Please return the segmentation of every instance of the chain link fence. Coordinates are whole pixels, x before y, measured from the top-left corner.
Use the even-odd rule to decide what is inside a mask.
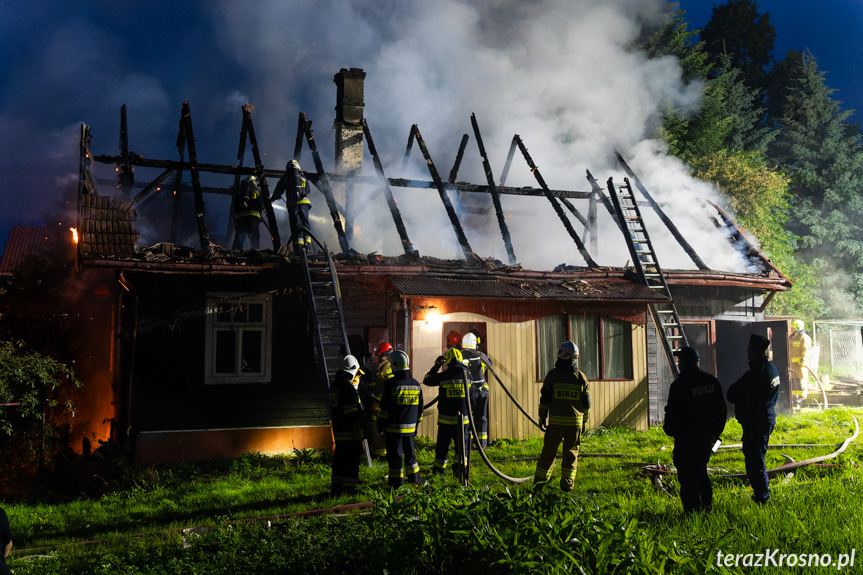
[[[820,372],[829,373],[835,376],[863,376],[863,322],[850,321],[815,321],[813,330],[814,343],[821,347],[820,360]]]

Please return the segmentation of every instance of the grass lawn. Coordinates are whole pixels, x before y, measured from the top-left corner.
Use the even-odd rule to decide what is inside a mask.
[[[714,512],[684,516],[673,476],[664,479],[671,496],[655,489],[636,463],[671,464],[671,443],[659,428],[641,432],[618,428],[599,428],[586,434],[574,492],[564,495],[556,489],[559,467],[547,489],[535,493],[530,482],[514,485],[498,479],[474,453],[470,488],[459,487],[451,477],[427,477],[422,488],[405,487],[394,494],[386,485],[386,464],[360,468],[361,491],[353,496],[328,497],[329,455],[306,450],[287,456],[248,455],[238,459],[167,465],[143,469],[119,465],[100,496],[83,496],[70,500],[46,494],[34,500],[2,502],[12,525],[15,547],[9,563],[16,575],[35,573],[552,573],[749,573],[761,553],[765,573],[810,573],[812,560],[838,562],[816,571],[839,571],[840,554],[856,554],[844,572],[862,572],[863,544],[863,471],[857,467],[863,455],[863,436],[827,466],[809,466],[772,480],[773,500],[763,508],[753,505],[745,480],[714,478]],[[819,447],[770,449],[768,468],[830,453],[854,431],[853,416],[863,423],[863,409],[837,408],[826,411],[780,416],[770,443],[827,444]],[[542,441],[536,439],[523,441],[499,440],[486,450],[489,457],[503,473],[516,477],[532,476]],[[722,449],[710,460],[717,474],[744,472],[742,452]],[[420,439],[420,469],[430,470],[433,459],[433,442]],[[370,501],[375,505],[298,517],[290,514]],[[735,420],[728,421],[722,443],[740,443],[741,429]],[[717,562],[717,553],[742,555]],[[620,454],[624,457],[591,457],[595,454]]]

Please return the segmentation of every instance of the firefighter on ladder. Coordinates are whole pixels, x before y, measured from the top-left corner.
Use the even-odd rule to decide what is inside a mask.
[[[810,360],[811,339],[805,329],[805,323],[801,320],[797,319],[792,322],[793,332],[790,337],[790,374],[792,386],[792,390],[801,394],[798,402],[805,400],[808,394],[808,371]]]
[[[330,387],[329,394],[333,434],[335,442],[332,464],[331,493],[335,495],[354,491],[359,481],[359,472],[363,435],[363,405],[358,391],[359,381],[362,371],[356,358],[349,354],[343,359],[342,366],[336,374]]]
[[[392,377],[386,381],[381,400],[381,409],[377,420],[379,426],[385,434],[387,459],[389,468],[388,481],[390,486],[396,488],[405,484],[405,474],[410,484],[421,485],[421,477],[415,449],[414,440],[417,430],[417,425],[421,422],[424,405],[420,383],[411,377],[409,357],[405,352],[399,350],[392,353],[391,358]]]
[[[470,442],[469,420],[467,415],[466,386],[469,382],[461,351],[456,347],[450,347],[445,354],[437,359],[434,365],[424,377],[423,385],[439,387],[438,412],[438,427],[433,474],[444,475],[448,463],[450,443],[457,439],[458,425],[463,426],[465,440],[463,454],[468,454]],[[466,464],[463,460],[456,463],[460,466]],[[447,366],[444,371],[440,371],[443,366]]]
[[[469,332],[462,337],[462,355],[467,364],[471,381],[470,392],[470,401],[471,411],[478,434],[478,442],[483,449],[488,446],[488,407],[489,389],[486,377],[488,367],[477,351],[479,339],[476,334]]]
[[[560,486],[563,491],[567,492],[572,490],[577,469],[577,461],[580,442],[585,431],[590,407],[589,385],[586,375],[577,369],[578,347],[571,341],[564,341],[558,347],[556,364],[545,377],[541,390],[539,413],[540,428],[545,432],[544,444],[537,465],[534,477],[534,483],[537,488],[544,486],[551,477],[558,448],[562,444],[562,465]]]

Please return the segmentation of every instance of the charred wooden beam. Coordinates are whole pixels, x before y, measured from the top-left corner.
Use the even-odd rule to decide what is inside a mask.
[[[276,218],[270,199],[270,195],[266,178],[264,171],[264,167],[260,152],[258,147],[254,128],[252,120],[252,115],[254,107],[246,103],[243,107],[243,120],[245,124],[255,163],[255,172],[259,180],[263,199],[266,211],[268,226],[268,230],[270,234],[274,251],[277,251],[281,245],[281,241]]]
[[[79,184],[78,191],[79,195],[83,195],[96,193],[96,188],[91,169],[92,164],[91,141],[92,138],[89,130],[89,126],[85,124],[81,124],[80,140],[79,145]]]
[[[205,253],[211,253],[211,248],[209,234],[206,223],[205,212],[205,207],[202,194],[200,180],[200,176],[197,165],[197,157],[191,119],[191,115],[189,103],[188,100],[182,104],[181,126],[181,132],[183,140],[189,152],[189,160],[191,177],[193,186],[196,217],[200,240],[201,248]]]
[[[600,199],[615,223],[616,223],[623,234],[627,233],[619,219],[616,211],[610,200],[598,183],[589,170],[587,170],[586,175],[587,179],[591,186],[593,191],[592,194]]]
[[[181,189],[183,168],[178,168],[176,172],[173,194],[171,226],[170,233],[170,239],[171,243],[176,243],[178,234],[179,214],[181,203]],[[184,139],[182,137],[182,126],[178,135],[177,145],[178,149],[179,163],[182,165],[185,153]]]
[[[335,228],[342,253],[347,254],[351,253],[351,249],[344,230],[335,199],[333,195],[328,175],[324,170],[318,149],[314,140],[314,135],[311,127],[313,122],[307,121],[304,128],[306,139],[312,154],[318,177],[316,183],[324,196],[334,223]]]
[[[422,136],[416,124],[413,124],[411,131],[415,138],[427,163],[430,174],[434,182],[448,215],[460,245],[467,260],[473,260],[475,255],[462,228],[461,224],[449,198]]]
[[[120,141],[119,145],[121,152],[121,161],[117,163],[118,169],[119,187],[123,195],[124,199],[131,197],[134,183],[134,167],[130,161],[130,157],[128,141],[127,107],[124,103],[121,107]]]
[[[239,189],[241,176],[239,173],[234,174],[233,187],[231,191],[232,195],[230,205],[226,233],[226,247],[233,245],[235,231],[234,220],[234,216],[236,208],[236,203],[233,191]],[[245,120],[245,115],[241,121],[241,130],[238,144],[237,161],[237,166],[242,167],[244,162],[247,137],[247,124]]]
[[[380,178],[381,186],[402,244],[405,254],[410,256],[415,254],[416,252],[409,239],[406,228],[403,221],[391,189],[388,183],[369,128],[366,120],[364,117],[362,121],[363,132],[377,173]]]
[[[133,198],[133,203],[137,205],[143,205],[144,200],[146,200],[154,190],[157,190],[166,179],[175,173],[176,169],[172,168],[169,168],[164,171]]]
[[[512,140],[507,156],[502,173],[501,172],[500,184],[501,188],[504,185],[511,167],[515,152],[518,146],[517,142],[519,138],[518,135],[515,135]]]
[[[530,155],[520,136],[515,135],[515,141],[536,179],[546,194],[545,194],[564,226],[574,241],[579,252],[589,267],[598,267],[598,265],[593,259],[583,243],[573,228],[556,197],[547,192],[548,188],[538,168],[535,164]]]
[[[699,269],[705,270],[709,268],[686,240],[673,223],[645,188],[617,150],[614,150],[614,154],[618,162],[642,194],[648,201],[654,210],[680,245],[689,256]]]
[[[504,243],[510,265],[515,265],[517,262],[513,247],[511,237],[505,219],[500,198],[500,193],[497,191],[492,171],[475,114],[471,114],[471,121],[480,155],[482,158],[482,163],[499,226]]]
[[[406,168],[411,152],[414,140],[418,134],[418,128],[415,124],[411,127],[410,131],[402,164],[401,169],[403,172]]]
[[[461,161],[462,161],[466,146],[468,142],[469,138],[468,134],[463,134],[461,142],[452,168],[447,183],[450,184],[454,183],[456,181],[458,172],[460,168]]]

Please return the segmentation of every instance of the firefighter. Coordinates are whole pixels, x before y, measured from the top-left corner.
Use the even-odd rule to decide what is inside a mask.
[[[724,429],[727,415],[727,408],[720,383],[715,377],[699,368],[699,356],[697,350],[691,347],[684,347],[675,351],[680,374],[670,386],[665,412],[665,422],[663,428],[666,434],[674,438],[673,459],[680,487],[680,495],[684,511],[688,513],[694,511],[710,511],[712,507],[712,487],[707,471],[707,465],[715,444]]]
[[[349,354],[343,360],[342,365],[331,384],[329,393],[333,433],[335,444],[332,464],[331,491],[333,495],[355,491],[358,481],[363,435],[363,406],[358,389],[360,377],[363,373],[356,358]]]
[[[735,415],[742,427],[742,446],[747,476],[753,489],[752,500],[759,504],[765,504],[770,497],[769,479],[766,470],[765,457],[770,437],[776,421],[775,406],[777,400],[780,380],[778,370],[768,359],[769,339],[752,333],[747,346],[746,351],[750,369],[736,382],[730,386],[727,392],[727,398],[735,407]]]
[[[790,367],[789,372],[793,389],[797,391],[802,391],[801,401],[807,397],[808,393],[808,371],[810,359],[811,338],[806,331],[804,321],[797,319],[792,322],[793,332],[790,338]]]
[[[458,424],[463,426],[465,440],[464,449],[464,455],[468,453],[470,442],[469,420],[467,414],[466,391],[466,385],[469,381],[466,367],[463,363],[462,352],[456,347],[450,347],[445,354],[437,359],[434,365],[424,377],[423,384],[431,386],[439,387],[438,412],[438,431],[435,451],[434,474],[443,475],[448,464],[449,444],[457,439]],[[444,371],[439,371],[443,366],[447,366]]]
[[[483,448],[487,447],[488,441],[488,407],[489,389],[487,381],[487,372],[488,366],[476,350],[480,339],[470,331],[461,338],[463,360],[466,361],[471,382],[470,389],[470,406],[478,436],[479,445]]]
[[[589,386],[587,376],[576,368],[578,356],[578,347],[571,341],[564,341],[558,346],[556,366],[547,373],[542,386],[539,409],[539,417],[540,429],[545,432],[544,444],[537,465],[534,477],[535,486],[540,488],[548,482],[551,477],[558,448],[562,442],[562,465],[560,486],[563,491],[568,492],[572,490],[577,469],[577,461],[580,442],[586,428],[590,405]]]
[[[262,222],[262,213],[264,209],[260,190],[256,177],[253,175],[241,181],[240,190],[234,197],[234,217],[235,235],[232,249],[237,250],[242,249],[245,239],[249,237],[250,249],[258,249],[260,245],[260,236],[259,227]]]
[[[451,348],[462,349],[462,339],[461,335],[457,332],[453,330],[448,333],[447,338],[447,349]]]
[[[390,486],[396,488],[405,484],[405,474],[409,483],[421,485],[421,477],[414,442],[418,424],[421,422],[424,405],[420,383],[413,378],[409,370],[409,356],[401,350],[392,353],[390,360],[394,376],[386,381],[381,400],[381,408],[377,422],[385,434],[387,459],[389,468],[388,481]]]
[[[381,399],[385,382],[393,376],[390,357],[393,352],[393,346],[388,342],[382,342],[377,347],[372,357],[372,370],[369,374],[364,392],[366,402],[368,406],[366,421],[367,438],[372,456],[379,459],[386,458],[386,443],[381,436],[381,431],[378,421],[378,416],[381,406]]]
[[[311,237],[302,228],[310,229],[309,213],[311,208],[311,203],[307,196],[309,191],[306,180],[297,160],[292,160],[286,164],[285,173],[277,184],[270,201],[278,200],[284,193],[289,215],[289,220],[294,240],[293,244],[296,251],[304,249],[308,252],[311,248]]]

